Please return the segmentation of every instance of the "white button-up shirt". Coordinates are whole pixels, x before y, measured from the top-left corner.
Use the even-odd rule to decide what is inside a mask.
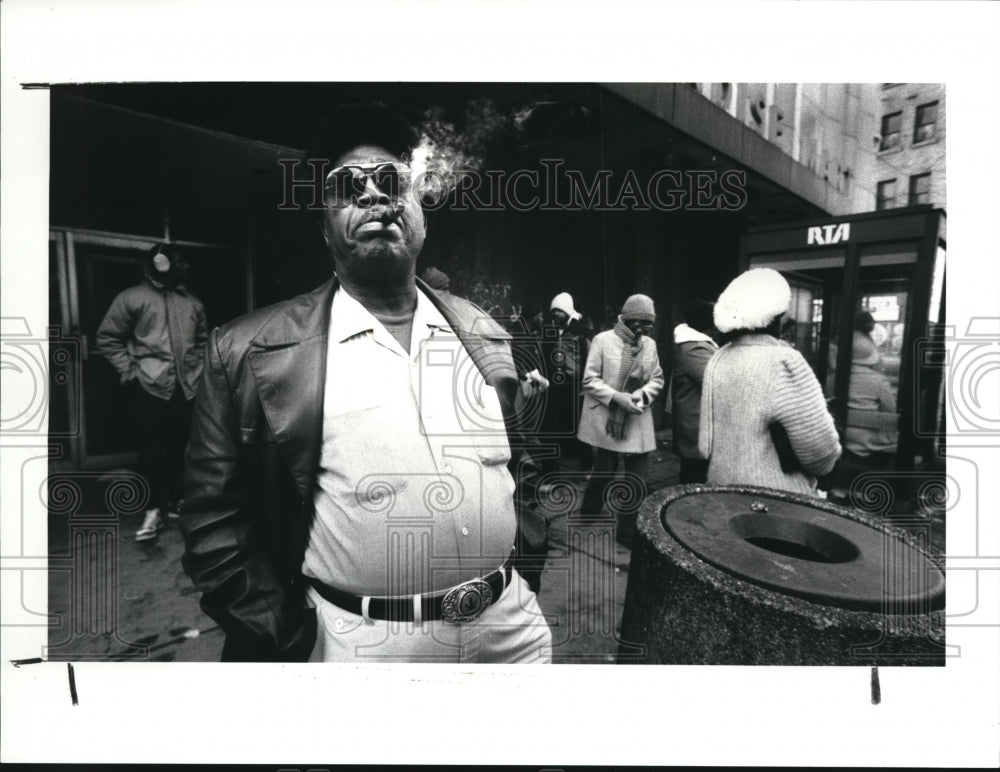
[[[404,595],[444,589],[498,568],[510,553],[515,538],[514,482],[506,466],[510,456],[499,400],[439,311],[419,289],[409,355],[373,315],[341,288],[335,293],[331,313],[326,370],[322,446],[314,520],[303,564],[303,573],[342,590],[361,595]]]

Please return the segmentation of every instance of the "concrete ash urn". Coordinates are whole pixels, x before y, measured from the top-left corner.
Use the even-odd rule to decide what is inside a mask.
[[[651,495],[641,508],[634,540],[620,636],[619,662],[658,664],[809,665],[944,665],[944,574],[911,535],[824,500],[758,487],[689,485],[666,488]]]

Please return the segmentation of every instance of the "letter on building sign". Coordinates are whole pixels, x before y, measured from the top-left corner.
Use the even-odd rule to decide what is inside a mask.
[[[850,234],[850,223],[842,223],[840,224],[831,224],[823,226],[812,226],[807,229],[807,245],[821,245],[834,244],[849,240]]]

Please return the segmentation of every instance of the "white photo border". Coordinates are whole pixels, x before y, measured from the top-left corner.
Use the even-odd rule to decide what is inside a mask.
[[[315,1],[274,3],[169,0],[153,3],[6,0],[2,5],[0,236],[2,316],[26,318],[33,332],[48,325],[48,91],[23,84],[112,81],[501,81],[670,82],[739,80],[821,82],[946,82],[948,130],[949,323],[962,335],[974,317],[1000,317],[996,224],[1000,210],[1000,104],[1000,5],[989,3],[904,2],[559,3],[548,0],[469,3],[368,2],[333,8]],[[65,662],[14,668],[9,662],[41,650],[47,629],[4,627],[1,648],[2,761],[272,763],[303,768],[349,763],[458,763],[552,765],[670,764],[990,766],[998,759],[998,628],[949,626],[948,642],[962,651],[943,668],[880,668],[882,704],[870,703],[870,668],[639,667],[558,666],[547,668],[78,663],[74,668],[80,704],[70,701]],[[980,604],[1000,608],[999,448],[972,440],[949,451],[979,464],[981,490],[949,516],[949,551],[977,529]],[[2,508],[3,608],[19,574],[44,566],[46,514],[5,495]],[[17,490],[19,460],[44,451],[3,438],[0,491]],[[45,607],[44,570],[24,583],[35,609]]]

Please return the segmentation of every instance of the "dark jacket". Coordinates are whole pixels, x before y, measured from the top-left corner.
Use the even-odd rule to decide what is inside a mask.
[[[675,345],[673,356],[673,369],[671,385],[671,409],[673,425],[673,446],[676,454],[683,458],[693,459],[702,458],[698,448],[702,387],[706,365],[718,349],[718,345],[705,335],[682,323],[674,331]]]
[[[572,389],[573,393],[582,393],[582,378],[589,351],[589,344],[595,333],[593,329],[581,319],[571,319],[564,330],[560,331],[559,327],[552,322],[543,326],[540,345],[544,368],[541,373],[549,379],[552,387]]]
[[[201,607],[226,633],[224,660],[259,661],[306,661],[313,647],[316,633],[315,611],[306,607],[301,567],[314,514],[313,501],[320,455],[329,317],[337,279],[332,279],[314,291],[242,317],[212,332],[187,452],[186,499],[180,522],[187,546],[182,565],[202,594]],[[418,280],[418,285],[437,306],[466,347],[488,384],[497,390],[507,423],[512,457],[509,468],[514,475],[523,447],[512,407],[519,382],[508,350],[509,335],[473,304],[456,297],[442,298]],[[535,513],[516,496],[519,525]],[[519,528],[519,550],[529,554],[531,545],[521,544],[523,529]]]

